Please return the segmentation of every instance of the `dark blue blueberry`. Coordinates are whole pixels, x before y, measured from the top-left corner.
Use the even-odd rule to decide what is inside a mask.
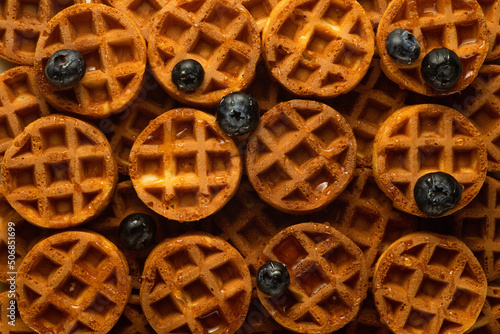
[[[172,73],[172,80],[176,86],[178,90],[182,91],[186,91],[190,92],[195,90],[202,84],[204,77],[204,70],[201,64],[195,60],[191,59],[187,59],[179,62],[174,66]]]
[[[69,87],[74,85],[80,81],[84,77],[86,70],[86,63],[84,58],[81,53],[75,50],[67,49],[63,49],[55,52],[49,59],[45,67],[45,74],[48,80],[53,84],[60,87]]]
[[[136,250],[144,248],[152,244],[155,238],[156,228],[156,221],[149,215],[141,213],[135,213],[137,214],[132,214],[124,218],[121,222],[119,228],[119,238],[120,242],[125,249]]]
[[[446,91],[454,87],[460,79],[462,72],[462,62],[456,53],[446,48],[438,48],[430,51],[424,58],[421,65],[421,73],[426,84],[435,90],[440,91]]]
[[[239,136],[244,135],[252,131],[257,127],[259,120],[259,108],[257,102],[250,95],[239,92],[233,92],[223,97],[219,102],[216,115],[216,121],[224,132],[230,136]]]
[[[290,278],[289,273],[285,265],[282,263],[274,261],[269,261],[262,265],[259,269],[257,273],[256,280],[258,289],[265,294],[271,296],[278,296],[283,294],[287,290],[290,283]]]
[[[414,195],[416,203],[420,210],[427,216],[441,216],[455,207],[462,197],[463,188],[452,175],[442,172],[435,172],[426,174],[419,178],[416,183],[414,189]]]
[[[418,59],[420,54],[420,45],[413,34],[411,32],[401,29],[395,29],[388,35],[385,43],[386,49],[390,57],[399,63],[408,65],[412,63]]]

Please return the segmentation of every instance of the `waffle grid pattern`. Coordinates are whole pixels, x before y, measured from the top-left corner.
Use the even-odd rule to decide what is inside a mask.
[[[134,293],[134,288],[127,304],[120,318],[116,324],[110,332],[112,333],[131,334],[156,334],[156,333],[147,320],[140,304],[140,298],[137,289]]]
[[[459,113],[448,108],[435,105],[421,105],[401,109],[386,120],[379,131],[375,140],[374,159],[374,174],[379,185],[394,202],[395,207],[418,216],[423,215],[415,204],[413,191],[416,181],[423,175],[431,172],[440,171],[451,174],[464,188],[461,201],[449,213],[456,211],[468,203],[479,191],[480,187],[486,176],[486,151],[479,133],[471,123]]]
[[[93,118],[103,118],[121,111],[139,93],[146,64],[146,44],[137,28],[126,15],[109,6],[93,4],[88,4],[80,6],[69,8],[62,12],[46,26],[37,45],[35,65],[39,77],[44,78],[40,83],[42,92],[51,105],[62,111],[69,111]],[[85,76],[80,82],[69,88],[63,88],[51,85],[43,75],[45,65],[52,54],[59,49],[72,49],[80,51],[85,59],[87,67]]]
[[[390,3],[381,20],[377,34],[377,48],[380,52],[382,60],[382,67],[387,76],[402,87],[424,95],[434,96],[439,95],[444,95],[460,91],[470,84],[475,77],[487,54],[488,32],[485,20],[480,7],[476,1],[432,0],[398,0]],[[420,73],[423,58],[433,49],[445,47],[455,52],[462,61],[463,69],[460,81],[452,88],[444,92],[436,91],[426,85]],[[420,57],[410,65],[403,65],[395,62],[388,54],[385,47],[385,41],[390,32],[396,29],[402,29],[412,32],[421,47]]]
[[[482,9],[485,17],[488,29],[489,43],[489,48],[487,56],[486,61],[494,60],[500,57],[500,5],[498,1],[490,0],[477,0]]]
[[[144,274],[146,278],[141,287],[141,303],[146,314],[156,314],[154,322],[149,321],[157,331],[190,333],[235,331],[242,323],[247,311],[251,295],[251,287],[249,273],[239,253],[226,243],[221,240],[200,236],[186,237],[184,245],[175,244],[175,239],[170,242],[165,243],[161,249],[157,248],[148,259]]]
[[[170,219],[182,221],[189,221],[201,219],[213,213],[225,204],[236,191],[241,175],[241,160],[234,142],[222,132],[216,124],[213,116],[191,109],[174,109],[157,118],[141,135],[133,146],[130,160],[131,176],[135,188],[139,196],[148,206],[158,213]]]
[[[366,72],[374,51],[373,32],[372,27],[362,7],[355,1],[320,0],[308,1],[301,0],[289,2],[287,6],[282,5],[275,7],[263,32],[263,56],[275,79],[290,91],[299,96],[333,97],[350,90],[360,81]]]
[[[430,332],[463,332],[473,324],[481,310],[486,293],[486,278],[477,261],[467,247],[455,239],[436,240],[441,237],[424,234],[419,237],[411,235],[404,240],[400,239],[378,262],[373,282],[375,301],[378,309],[382,317],[391,329],[399,333]]]
[[[190,105],[215,106],[222,97],[233,91],[244,90],[253,79],[257,62],[260,56],[260,40],[256,25],[251,16],[241,5],[223,0],[193,1],[188,2],[174,1],[168,3],[156,17],[149,37],[148,52],[149,62],[156,77],[168,93],[177,100]],[[193,92],[184,93],[178,90],[171,80],[170,74],[177,63],[187,57],[197,61],[206,69],[203,82],[200,87]]]
[[[104,244],[100,236],[82,232],[64,232],[49,238],[36,245],[21,266],[18,277],[18,287],[21,291],[19,307],[23,320],[30,326],[43,333],[60,331],[69,332],[87,331],[99,333],[104,333],[112,327],[122,312],[130,293],[130,284],[125,264],[120,254]]]
[[[260,300],[278,323],[291,330],[304,333],[321,330],[323,332],[334,331],[342,327],[355,317],[358,312],[361,300],[365,298],[368,277],[366,265],[361,252],[357,246],[341,233],[323,224],[304,223],[283,230],[270,241],[266,247],[261,258],[261,264],[269,260],[282,262],[287,266],[291,279],[291,284],[283,295],[276,297],[270,297],[258,292]]]
[[[16,143],[20,146],[12,145],[7,151],[2,164],[2,182],[7,200],[26,220],[43,227],[59,228],[78,225],[102,211],[109,202],[117,180],[117,170],[115,161],[110,158],[112,152],[104,136],[87,123],[65,116],[48,116],[33,123],[20,136],[16,137]]]
[[[293,100],[281,104],[269,111],[262,117],[258,127],[251,136],[247,148],[247,171],[250,181],[263,200],[284,212],[309,212],[320,209],[329,203],[346,187],[352,176],[355,166],[355,138],[348,124],[336,111],[321,103],[310,101]]]
[[[11,69],[0,75],[0,161],[3,159],[3,155],[13,139],[23,131],[26,126],[35,120],[41,117],[46,116],[50,113],[49,107],[38,89],[38,84],[34,72],[31,68],[23,66]]]
[[[274,7],[278,4],[279,0],[241,0],[241,4],[248,10],[256,22],[259,32],[261,32],[266,24],[270,14]]]
[[[493,286],[488,286],[488,290],[485,303],[482,311],[476,322],[473,326],[467,333],[470,334],[494,334],[500,332],[500,287],[492,285]]]

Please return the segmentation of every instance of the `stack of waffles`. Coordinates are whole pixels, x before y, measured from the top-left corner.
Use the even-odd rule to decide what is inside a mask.
[[[500,334],[500,11],[500,1],[492,0],[49,0],[0,0],[0,56],[13,67],[0,74],[0,333],[250,334],[257,333]],[[216,109],[222,98],[232,92],[246,92],[258,102],[259,123],[248,135],[230,136],[218,125]],[[434,172],[448,173],[463,190],[454,207],[436,217],[423,210],[416,195],[421,177]],[[445,92],[429,84],[422,72],[426,55],[441,47],[454,51],[463,67],[456,84]],[[60,49],[77,50],[85,60],[84,77],[68,88],[54,85],[44,72],[51,56]],[[151,219],[155,232],[148,246],[133,250],[124,245],[122,225],[134,213]],[[386,39],[397,28],[412,33],[420,46],[420,54],[410,65],[397,62],[386,48]],[[278,296],[262,292],[258,270],[271,260],[285,264],[291,280]],[[199,86],[190,92],[179,89],[171,75],[176,64],[188,58],[197,61],[205,70]]]

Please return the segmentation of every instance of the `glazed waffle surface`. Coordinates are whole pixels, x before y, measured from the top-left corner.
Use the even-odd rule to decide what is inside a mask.
[[[329,333],[343,327],[357,315],[361,302],[366,296],[368,284],[368,269],[361,251],[352,241],[343,234],[325,224],[303,223],[283,229],[274,237],[269,242],[260,258],[260,263],[263,264],[268,261],[278,261],[286,265],[289,273],[291,282],[288,288],[282,295],[271,297],[258,291],[259,298],[264,306],[275,320],[287,329],[302,333]]]
[[[123,13],[111,7],[98,4],[83,4],[70,7],[62,11],[51,20],[45,27],[37,44],[35,61],[34,65],[39,81],[42,93],[51,105],[62,112],[69,112],[79,114],[89,118],[103,118],[121,111],[137,96],[140,90],[146,65],[146,44],[140,32],[134,23]],[[52,54],[61,49],[73,49],[79,51],[83,56],[86,62],[86,73],[82,80],[70,87],[58,87],[50,83],[44,75],[45,66]]]
[[[28,326],[40,333],[74,333],[78,332],[107,333],[113,326],[121,315],[130,295],[131,287],[126,260],[113,243],[98,234],[86,232],[69,231],[56,234],[35,245],[24,259],[19,269],[17,279],[18,307],[22,318]]]
[[[118,177],[117,167],[107,139],[98,129],[85,122],[66,116],[54,115],[41,118],[27,126],[7,150],[1,166],[1,177],[6,199],[15,210],[28,221],[39,226],[49,228],[63,228],[79,225],[98,215],[110,202]]]
[[[489,49],[487,54],[486,61],[494,60],[500,57],[500,38],[499,40],[500,32],[500,4],[498,1],[490,0],[477,0],[483,11],[488,29],[488,33]]]
[[[380,190],[373,177],[371,169],[356,169],[353,180],[339,196],[323,210],[311,216],[312,220],[321,223],[325,222],[343,233],[358,245],[363,252],[370,274],[373,275],[373,268],[376,261],[383,251],[391,244],[402,236],[417,230],[417,217],[399,211],[394,208],[391,200]]]
[[[278,105],[264,114],[261,118],[258,126],[249,138],[247,146],[246,166],[249,180],[261,198],[274,207],[282,211],[296,214],[317,211],[324,207],[340,194],[352,178],[355,165],[356,144],[352,130],[343,117],[333,109],[319,102],[303,100],[292,100]]]
[[[445,95],[461,91],[470,84],[477,75],[480,67],[485,60],[488,50],[488,28],[481,8],[476,0],[398,0],[390,2],[380,21],[376,37],[377,50],[381,58],[382,68],[388,77],[402,88],[410,90],[420,94],[431,96]],[[459,81],[454,87],[446,91],[437,91],[426,85],[421,74],[422,59],[434,48],[447,48],[455,52],[462,62],[463,70]],[[391,58],[387,52],[385,44],[388,35],[395,29],[403,29],[411,32],[420,44],[420,57],[410,65],[400,64]]]
[[[234,141],[223,132],[216,123],[214,116],[194,109],[181,108],[168,111],[151,122],[136,140],[130,154],[130,176],[139,197],[152,210],[170,219],[181,221],[192,221],[207,217],[217,211],[229,201],[236,191],[242,174],[242,164],[240,155]]]
[[[467,334],[493,334],[500,333],[500,287],[494,285],[488,285],[488,288],[485,302],[482,310],[476,322],[468,332],[467,330]]]
[[[177,239],[168,239],[154,249],[146,261],[140,293],[141,303],[144,313],[152,326],[158,333],[233,333],[238,329],[245,319],[248,309],[252,292],[250,274],[242,256],[231,245],[219,238],[204,234],[183,235]]]
[[[185,104],[206,107],[214,107],[222,97],[233,91],[240,91],[248,87],[255,75],[255,68],[260,57],[260,39],[256,24],[249,12],[240,4],[227,0],[175,0],[167,3],[160,13],[156,14],[148,40],[148,57],[149,63],[156,77],[165,90],[175,99]],[[179,61],[190,58],[198,61],[205,70],[203,83],[194,92],[185,92],[178,90],[171,78],[172,69]]]
[[[16,0],[2,2],[0,20],[0,56],[18,64],[27,65],[33,65],[35,57],[35,49],[41,33],[49,20],[60,11],[72,5],[91,2],[100,4],[100,0],[40,0],[30,1]]]
[[[261,32],[266,24],[270,14],[272,10],[281,0],[239,0],[238,2],[242,4],[248,11],[254,19],[257,25],[259,32]]]
[[[363,9],[359,3],[353,0],[340,1],[336,0],[317,0],[313,1],[299,0],[285,0],[275,6],[262,33],[263,57],[269,70],[274,78],[288,90],[298,96],[305,97],[311,96],[324,98],[337,96],[350,90],[355,87],[366,73],[374,52],[373,29]]]
[[[478,193],[486,177],[487,165],[487,157],[485,145],[478,130],[460,113],[450,108],[438,105],[427,104],[407,107],[401,109],[394,113],[383,123],[376,136],[374,145],[373,166],[374,176],[377,183],[387,196],[392,199],[396,208],[417,216],[424,216],[417,206],[414,197],[414,190],[415,184],[420,177],[428,173],[441,171],[450,174],[464,187],[461,199],[455,207],[446,213],[448,215],[462,208],[472,200]]]
[[[486,297],[487,287],[486,277],[477,260],[465,244],[453,237],[429,233],[418,232],[399,239],[386,250],[377,263],[373,280],[373,293],[376,306],[384,322],[396,333],[463,333],[473,325],[480,313]]]
[[[28,124],[41,117],[46,116],[51,112],[47,103],[40,92],[34,70],[30,67],[25,66],[21,66],[8,70],[0,75],[0,159],[2,159],[6,150],[14,138],[21,133]]]

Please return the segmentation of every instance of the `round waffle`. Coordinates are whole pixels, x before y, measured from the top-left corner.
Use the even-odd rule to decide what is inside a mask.
[[[394,209],[392,201],[382,192],[374,180],[372,171],[368,169],[356,169],[353,179],[346,189],[340,194],[338,198],[323,210],[313,215],[311,219],[317,222],[325,222],[343,233],[356,243],[364,253],[365,259],[371,275],[373,274],[373,266],[380,255],[392,242],[409,233],[416,231],[417,227],[417,218]]]
[[[258,126],[248,139],[246,162],[247,173],[250,181],[261,198],[274,207],[282,211],[295,214],[317,211],[324,207],[341,193],[352,178],[355,167],[356,142],[351,128],[342,116],[333,109],[319,102],[304,100],[291,100],[277,105],[262,116]]]
[[[40,117],[47,116],[50,112],[48,105],[40,92],[34,70],[30,67],[24,66],[20,66],[9,70],[0,74],[0,162],[6,150],[16,136],[21,133],[26,126]]]
[[[479,130],[485,143],[488,155],[488,171],[500,171],[500,98],[498,94],[500,90],[500,65],[484,65],[479,69],[479,74],[469,87],[459,94],[452,95],[446,101],[447,105],[459,111],[471,121]]]
[[[340,1],[336,0],[284,0],[274,7],[271,13],[262,33],[263,57],[273,77],[290,92],[302,97],[312,96],[324,98],[336,96],[349,91],[359,83],[367,71],[374,52],[374,35],[372,26],[363,9],[359,3],[353,0]]]
[[[383,321],[397,334],[422,333],[463,333],[473,325],[480,313],[486,296],[487,282],[483,270],[475,257],[465,244],[453,237],[429,233],[419,232],[400,238],[383,253],[377,263],[373,280],[373,291],[375,303]]]
[[[31,1],[15,0],[2,2],[0,20],[0,56],[18,64],[27,65],[33,65],[35,57],[35,49],[41,33],[49,20],[60,11],[72,5],[90,2],[99,3],[101,0],[39,0]]]
[[[0,308],[2,311],[2,317],[0,317],[0,333],[5,334],[14,334],[33,333],[33,331],[24,323],[19,315],[15,298],[11,298],[12,292],[8,291],[0,293]],[[14,304],[11,303],[14,301]]]
[[[0,282],[6,283],[11,274],[16,272],[24,257],[35,243],[43,237],[46,233],[39,228],[25,221],[7,202],[1,194],[0,199]]]
[[[326,103],[334,108],[344,116],[354,132],[357,144],[357,167],[372,167],[373,147],[373,141],[380,125],[395,111],[403,107],[407,95],[407,91],[401,89],[386,77],[380,67],[380,59],[374,58],[367,73],[363,79],[353,90],[346,94],[333,99]]]
[[[488,281],[494,280],[500,277],[500,264],[497,260],[500,255],[500,240],[498,240],[498,233],[500,233],[500,225],[497,229],[497,224],[500,220],[500,213],[497,209],[497,194],[500,194],[500,182],[497,176],[487,176],[482,188],[478,195],[473,199],[469,205],[452,215],[454,234],[458,237],[469,247],[478,259],[486,274]]]
[[[130,18],[131,18],[138,27],[142,34],[145,40],[147,39],[149,34],[153,17],[169,2],[165,0],[106,0],[110,5],[119,10],[123,12]]]
[[[490,61],[495,59],[500,58],[500,38],[499,40],[500,32],[500,2],[493,0],[477,0],[483,11],[488,29],[488,33],[489,49],[487,54],[486,61]]]
[[[225,334],[233,333],[238,329],[245,319],[248,309],[252,292],[250,274],[242,256],[235,249],[222,239],[205,234],[184,235],[176,239],[167,240],[155,248],[146,261],[140,293],[141,304],[147,319],[155,330],[160,333],[206,333]]]
[[[129,168],[131,179],[139,197],[152,210],[170,219],[180,221],[192,221],[207,217],[217,211],[229,201],[236,191],[242,174],[242,162],[234,141],[223,132],[215,122],[215,117],[201,111],[185,108],[180,108],[168,111],[152,121],[138,137],[131,150]]]
[[[431,0],[427,1],[407,0],[396,0],[390,2],[379,23],[376,38],[377,50],[381,58],[381,66],[388,78],[395,82],[401,87],[423,95],[434,96],[445,95],[461,91],[473,81],[488,52],[488,28],[481,8],[476,0]],[[447,48],[455,52],[461,60],[463,69],[460,79],[454,87],[446,91],[437,91],[426,85],[421,74],[422,59],[434,48]],[[420,44],[420,57],[410,65],[400,64],[390,57],[386,50],[385,43],[388,35],[395,29],[402,29],[412,32],[415,37]]]
[[[113,326],[121,315],[130,295],[131,287],[126,260],[114,244],[98,234],[86,232],[69,231],[53,235],[36,244],[25,257],[18,271],[17,282],[18,305],[21,316],[25,323],[39,333],[76,333],[80,332],[107,333]]]
[[[254,78],[256,65],[260,56],[260,36],[255,22],[249,12],[241,5],[229,0],[209,0],[205,1],[191,0],[174,0],[167,3],[161,11],[154,18],[148,41],[148,59],[155,76],[166,91],[175,99],[185,104],[206,107],[215,107],[222,97],[233,91],[245,90]],[[182,91],[178,90],[171,78],[173,68],[180,61],[185,59],[193,59],[199,62],[204,68],[204,79],[200,87],[191,92]]]
[[[111,7],[98,4],[83,4],[73,6],[62,11],[50,20],[40,35],[36,48],[34,65],[42,93],[51,105],[62,112],[70,112],[80,114],[90,118],[103,118],[121,111],[135,98],[140,91],[146,64],[146,44],[140,32],[133,22],[123,13]],[[70,87],[57,87],[49,82],[44,74],[45,65],[53,53],[61,49],[73,49],[79,51],[86,60],[86,73],[81,81]]]
[[[128,264],[130,276],[132,277],[132,287],[139,290],[141,282],[141,277],[145,260],[154,247],[163,239],[163,230],[160,224],[160,217],[151,210],[138,198],[131,181],[125,181],[118,184],[109,208],[99,218],[94,220],[88,224],[88,228],[101,234],[117,246],[120,251],[124,254]],[[156,222],[156,227],[155,242],[150,246],[137,250],[129,250],[122,246],[119,240],[119,227],[122,220],[129,215],[135,213],[140,213],[150,215]]]
[[[381,126],[376,136],[374,144],[373,167],[374,176],[377,183],[387,196],[394,202],[394,206],[398,209],[419,216],[426,217],[419,209],[414,199],[414,190],[415,184],[420,177],[428,173],[440,171],[450,174],[464,187],[461,199],[457,205],[444,215],[448,215],[467,205],[478,193],[486,177],[487,163],[486,149],[480,133],[462,114],[448,107],[430,104],[425,104],[402,108],[391,115]]]
[[[329,333],[342,327],[352,320],[358,312],[362,301],[366,296],[368,284],[368,269],[361,251],[349,238],[328,225],[313,223],[301,223],[282,230],[272,238],[265,248],[260,259],[261,266],[268,261],[278,261],[286,265],[289,273],[291,282],[286,292],[280,296],[272,297],[258,291],[259,299],[271,315],[279,324],[292,331],[303,333]]]
[[[67,116],[55,115],[41,118],[27,126],[22,133],[15,138],[7,150],[1,166],[1,179],[5,196],[10,204],[23,218],[36,225],[49,228],[62,228],[79,225],[102,212],[111,199],[118,177],[117,166],[107,139],[98,129],[85,122]]]
[[[500,333],[500,287],[492,285],[489,285],[488,288],[485,302],[481,313],[479,317],[476,322],[469,331],[466,332],[469,334],[495,334]]]
[[[130,151],[137,137],[146,127],[150,121],[168,110],[172,109],[175,101],[169,97],[150,73],[148,68],[144,79],[141,93],[134,101],[130,107],[116,117],[115,122],[116,123],[113,127],[113,134],[110,139],[110,144],[114,152],[120,173],[128,175],[129,157]]]

